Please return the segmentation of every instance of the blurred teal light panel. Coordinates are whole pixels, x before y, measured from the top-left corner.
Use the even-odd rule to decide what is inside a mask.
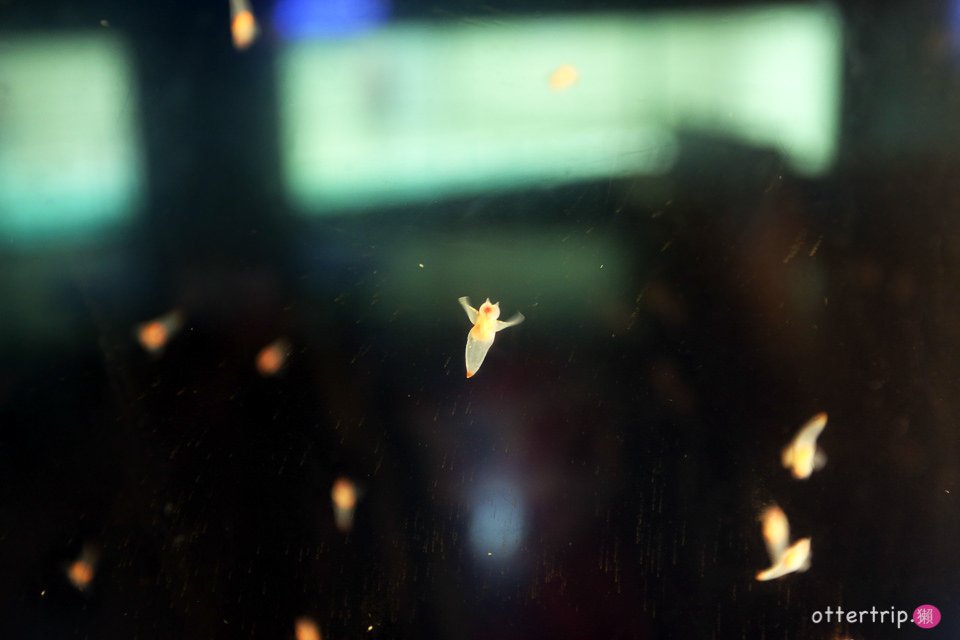
[[[141,189],[141,156],[136,134],[136,102],[128,56],[122,42],[108,34],[73,36],[0,36],[0,233],[6,241],[34,243],[56,238],[89,236],[110,228],[133,211]]]
[[[642,15],[614,15],[500,20],[471,24],[405,23],[347,39],[292,43],[280,59],[280,108],[284,173],[288,191],[301,210],[321,213],[351,208],[425,201],[453,195],[628,175],[669,172],[677,153],[676,132],[691,131],[779,150],[799,174],[816,175],[828,169],[835,153],[841,33],[838,15],[827,6],[792,6]],[[551,74],[565,64],[576,69],[576,82],[560,91],[550,85]]]
[[[287,186],[295,201],[304,208],[323,211],[358,206],[421,201],[450,195],[640,173],[662,173],[670,168],[676,151],[672,134],[648,118],[624,97],[622,48],[629,34],[613,20],[544,20],[473,26],[410,24],[390,27],[349,40],[292,43],[283,57],[280,70],[282,142]],[[550,88],[550,75],[564,63],[577,66],[579,81],[562,92]]]
[[[837,150],[842,54],[842,22],[835,9],[826,4],[749,8],[664,17],[657,20],[660,52],[646,52],[663,60],[664,84],[659,86],[661,116],[676,128],[722,136],[744,143],[778,150],[797,173],[808,176],[820,175],[831,167]]]

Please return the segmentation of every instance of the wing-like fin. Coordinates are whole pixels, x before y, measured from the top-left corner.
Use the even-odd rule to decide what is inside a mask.
[[[476,324],[478,317],[478,310],[470,306],[470,302],[468,297],[460,297],[458,300],[461,305],[465,311],[469,320],[472,324]]]
[[[783,553],[779,561],[775,563],[768,569],[757,573],[756,578],[759,581],[765,581],[775,579],[794,572],[802,572],[808,570],[811,564],[810,558],[811,554],[811,538],[804,538],[797,541]]]
[[[503,321],[497,320],[496,325],[495,331],[498,332],[510,327],[517,325],[524,321],[525,318],[522,313],[517,313],[517,314],[510,319],[511,320]]]

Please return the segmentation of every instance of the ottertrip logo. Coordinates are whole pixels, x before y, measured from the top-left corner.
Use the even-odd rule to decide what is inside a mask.
[[[921,628],[926,629],[934,628],[940,623],[941,617],[940,611],[935,605],[924,604],[915,608],[912,618],[908,611],[891,607],[887,609],[877,609],[875,606],[868,610],[845,610],[839,606],[833,608],[829,607],[823,611],[814,611],[811,615],[811,621],[816,624],[825,623],[838,623],[845,622],[849,624],[857,623],[862,624],[866,622],[886,624],[896,624],[898,629],[905,623],[909,621]]]

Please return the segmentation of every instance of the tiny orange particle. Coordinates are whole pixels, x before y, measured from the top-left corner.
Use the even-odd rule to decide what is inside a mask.
[[[307,617],[300,617],[295,622],[295,636],[296,640],[322,640],[322,636],[316,623],[311,619]]]
[[[267,377],[275,375],[282,369],[285,364],[290,351],[290,346],[289,342],[281,338],[263,348],[258,354],[256,360],[256,367],[261,376]]]
[[[353,482],[345,478],[338,478],[334,484],[331,494],[332,500],[337,508],[346,510],[352,509],[356,506],[357,498],[356,489]]]
[[[331,491],[331,497],[333,505],[336,526],[342,533],[347,533],[352,529],[354,513],[358,498],[356,486],[351,480],[341,477],[336,480]]]
[[[155,319],[138,325],[135,332],[137,340],[145,350],[152,354],[160,354],[173,335],[182,327],[183,319],[179,311],[175,310]]]
[[[561,91],[567,89],[575,84],[579,78],[579,74],[576,68],[572,65],[568,64],[564,64],[559,67],[550,75],[549,82],[551,88],[556,91]]]
[[[232,19],[231,29],[234,46],[239,50],[243,50],[249,47],[253,43],[257,36],[257,25],[256,20],[252,12],[248,9],[244,9],[236,14]]]
[[[79,558],[66,567],[66,575],[71,584],[79,590],[84,591],[89,587],[95,577],[97,557],[97,552],[91,545],[85,545],[82,550]]]
[[[87,588],[92,581],[94,576],[94,569],[91,564],[82,560],[78,560],[71,564],[68,570],[68,577],[72,584],[81,590]]]
[[[167,340],[167,332],[163,324],[157,321],[152,321],[141,327],[139,334],[139,339],[144,348],[150,351],[155,351],[163,347]]]

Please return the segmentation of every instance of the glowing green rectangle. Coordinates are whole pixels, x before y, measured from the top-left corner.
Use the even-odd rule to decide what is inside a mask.
[[[40,241],[62,236],[84,236],[107,228],[129,214],[138,200],[141,184],[140,150],[135,136],[136,100],[127,53],[121,42],[108,34],[69,36],[0,36],[0,233],[17,241]]]
[[[841,29],[836,13],[824,6],[797,6],[639,16],[617,15],[497,21],[486,24],[402,24],[347,40],[294,43],[282,55],[280,67],[282,145],[285,181],[292,198],[303,210],[316,212],[422,201],[446,196],[522,186],[669,171],[676,154],[675,131],[694,130],[779,150],[799,173],[816,174],[828,169],[835,153]],[[575,81],[558,87],[555,74],[566,65],[575,70]]]
[[[488,27],[408,25],[386,29],[348,42],[297,43],[286,52],[281,65],[281,119],[286,180],[294,199],[306,209],[326,209],[424,200],[437,196],[486,191],[495,188],[662,171],[670,167],[675,147],[671,133],[642,117],[634,118],[623,101],[610,100],[605,91],[617,74],[610,66],[618,47],[604,42],[610,28],[605,22],[553,21]],[[549,86],[550,74],[573,55],[582,73],[581,80],[567,91],[554,91]]]

